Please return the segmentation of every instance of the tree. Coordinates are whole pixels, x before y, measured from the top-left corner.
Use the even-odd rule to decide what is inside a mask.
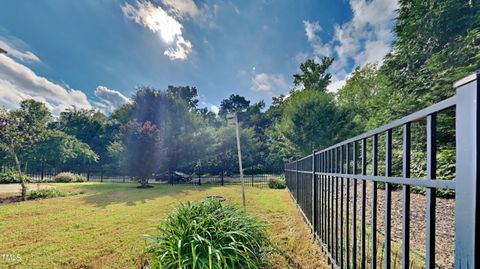
[[[98,156],[87,144],[80,141],[74,137],[57,130],[46,130],[43,138],[24,151],[22,155],[25,155],[25,160],[35,163],[34,167],[39,167],[41,171],[41,177],[43,178],[45,167],[55,168],[56,171],[61,170],[61,168],[65,166],[69,168],[83,166],[83,165],[93,163],[98,161]]]
[[[219,127],[222,125],[222,122],[213,111],[208,110],[208,108],[199,108],[201,109],[197,109],[197,114],[199,114],[202,118],[204,122],[208,125],[213,126],[218,128]]]
[[[21,179],[22,195],[22,199],[25,200],[27,189],[25,182],[25,178],[22,173],[22,161],[20,158],[20,154],[42,138],[46,126],[51,117],[50,113],[44,104],[40,102],[32,100],[25,100],[20,103],[20,108],[17,110],[12,110],[8,111],[0,108],[0,126],[2,130],[0,133],[0,150],[9,154],[14,161],[17,170]]]
[[[271,105],[265,113],[265,117],[268,122],[268,125],[273,125],[280,121],[283,115],[284,110],[286,101],[285,102],[286,98],[285,95],[281,94],[280,96],[276,97],[272,97],[272,103]]]
[[[385,84],[382,76],[378,74],[378,68],[376,64],[368,64],[362,68],[357,67],[352,74],[347,80],[345,85],[337,93],[338,107],[350,113],[351,119],[355,125],[356,129],[351,130],[350,135],[353,136],[373,128],[378,127],[377,119],[380,107],[389,105],[383,102],[389,99],[384,96],[385,88]]]
[[[310,90],[315,90],[325,92],[327,87],[331,81],[331,74],[326,72],[333,62],[333,59],[328,57],[323,57],[321,64],[317,63],[313,59],[309,59],[304,63],[300,64],[300,69],[302,72],[302,74],[294,74],[294,85],[299,86],[303,85],[304,88]]]
[[[321,149],[331,145],[347,136],[350,124],[348,114],[337,108],[332,94],[311,90],[304,90],[295,93],[290,97],[282,119],[278,126],[278,130],[281,136],[280,140],[283,145],[300,155],[310,154],[315,149]]]
[[[230,113],[242,111],[246,110],[250,105],[250,101],[248,100],[244,97],[237,94],[233,94],[227,99],[222,100],[220,105],[219,114],[220,117],[225,118],[228,113]]]
[[[51,124],[52,128],[56,129],[74,137],[86,144],[98,155],[98,162],[92,163],[93,167],[88,163],[86,172],[89,173],[91,169],[98,170],[103,174],[104,167],[110,162],[107,149],[108,145],[114,138],[115,133],[113,129],[108,130],[108,125],[108,120],[106,116],[97,110],[77,109],[74,107],[60,113],[60,117],[58,121]]]
[[[389,99],[388,103],[380,108],[383,113],[379,114],[384,123],[408,114],[454,95],[453,82],[480,68],[480,1],[462,1],[452,0],[432,1],[412,0],[410,1],[401,1],[394,30],[397,37],[392,52],[385,58],[384,65],[380,68],[379,73],[386,78],[385,97]]]
[[[161,147],[165,152],[166,160],[159,164],[158,170],[167,170],[172,174],[177,168],[189,163],[197,162],[198,158],[191,151],[191,146],[195,141],[198,134],[199,122],[198,118],[195,113],[189,110],[185,102],[163,91],[147,87],[143,87],[138,89],[133,98],[131,116],[132,120],[142,123],[149,122],[156,126],[161,133],[163,146]]]
[[[124,140],[125,150],[125,157],[128,170],[131,176],[135,177],[139,182],[142,188],[146,188],[148,185],[148,181],[154,172],[156,172],[159,165],[165,158],[165,152],[162,148],[162,140],[160,134],[160,130],[153,124],[149,120],[143,123],[136,121],[131,121],[126,127]]]
[[[190,110],[195,110],[197,106],[199,101],[197,97],[198,97],[197,89],[195,87],[185,86],[173,86],[169,85],[166,92],[173,97],[183,101],[186,102],[187,105]]]
[[[212,151],[214,152],[213,156],[209,160],[210,169],[216,172],[238,172],[238,155],[236,140],[235,128],[229,126],[225,126],[215,130],[214,136],[215,142],[213,146]],[[240,136],[242,151],[242,159],[245,168],[251,166],[258,164],[260,160],[265,156],[261,156],[260,151],[261,144],[255,135],[255,131],[251,128],[246,128],[240,127]]]

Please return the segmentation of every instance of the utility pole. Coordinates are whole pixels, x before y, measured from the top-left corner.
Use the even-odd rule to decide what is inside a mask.
[[[240,174],[241,181],[242,199],[243,207],[245,211],[246,209],[246,202],[244,186],[244,179],[242,163],[241,149],[240,142],[239,126],[238,122],[238,118],[236,113],[230,113],[228,114],[227,115],[227,120],[229,125],[235,125],[236,129],[237,148],[238,154],[238,158]]]

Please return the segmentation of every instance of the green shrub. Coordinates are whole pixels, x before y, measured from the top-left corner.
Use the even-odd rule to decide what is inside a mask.
[[[69,172],[63,172],[58,174],[54,177],[54,181],[57,182],[63,183],[74,182],[84,182],[85,180],[85,179],[82,175],[76,174]]]
[[[285,189],[286,187],[286,181],[284,176],[279,177],[281,178],[274,178],[269,180],[268,183],[269,188],[274,189]]]
[[[60,197],[66,196],[66,194],[61,191],[57,189],[42,189],[40,190],[36,190],[30,191],[30,198],[33,199],[47,198]]]
[[[12,169],[5,169],[5,171],[1,172],[0,173],[0,184],[19,183],[21,182],[21,176],[23,176],[27,182],[31,181],[31,177],[30,179],[26,174],[22,173],[18,173],[16,170]]]
[[[455,149],[449,148],[443,148],[438,150],[437,155],[437,178],[445,180],[451,180],[455,179],[456,175],[456,170],[455,172],[456,164],[456,153]],[[436,197],[449,198],[455,198],[455,190],[449,189],[436,189]],[[421,171],[417,173],[419,177],[426,177],[426,167],[425,160],[427,156],[423,155],[422,166],[423,164]],[[426,193],[426,188],[419,186],[412,186],[411,189],[413,193],[424,194]]]
[[[243,210],[231,205],[221,205],[219,201],[214,199],[207,199],[198,203],[188,202],[170,213],[158,228],[159,236],[148,236],[148,243],[147,252],[152,256],[151,263],[152,268],[262,268],[266,263],[264,252],[269,245],[266,224],[255,217],[248,214]]]

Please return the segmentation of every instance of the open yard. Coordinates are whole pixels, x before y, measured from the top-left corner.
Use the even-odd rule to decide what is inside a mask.
[[[136,189],[137,184],[105,183],[52,184],[61,190],[80,193],[72,196],[0,205],[0,267],[15,268],[141,268],[144,257],[142,253],[145,245],[143,234],[154,233],[154,229],[170,210],[182,202],[189,200],[197,201],[209,195],[221,195],[226,197],[226,202],[241,205],[241,194],[239,186],[205,186],[177,185],[173,186],[160,184],[151,189]],[[271,256],[271,268],[320,268],[327,267],[326,260],[320,249],[311,239],[310,232],[297,209],[287,190],[273,190],[265,188],[246,187],[247,211],[265,219],[270,225],[270,236],[275,246]]]

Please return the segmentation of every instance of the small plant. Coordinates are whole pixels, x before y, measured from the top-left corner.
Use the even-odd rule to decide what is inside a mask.
[[[61,191],[57,189],[39,189],[41,190],[36,190],[30,191],[30,198],[33,199],[54,198],[52,197],[63,197],[67,195]]]
[[[214,199],[207,199],[198,203],[188,202],[170,213],[158,228],[159,236],[148,236],[148,243],[147,252],[152,256],[151,261],[152,268],[262,268],[266,263],[264,251],[269,245],[266,224],[255,217],[248,214],[243,210],[231,205],[221,205],[219,201]]]
[[[58,174],[54,177],[54,181],[57,182],[61,183],[76,182],[84,182],[85,180],[85,179],[82,175],[76,174],[69,172],[63,172]]]
[[[274,189],[285,189],[286,187],[286,181],[284,176],[282,175],[281,177],[277,178],[273,178],[269,180],[268,184],[269,188]]]

